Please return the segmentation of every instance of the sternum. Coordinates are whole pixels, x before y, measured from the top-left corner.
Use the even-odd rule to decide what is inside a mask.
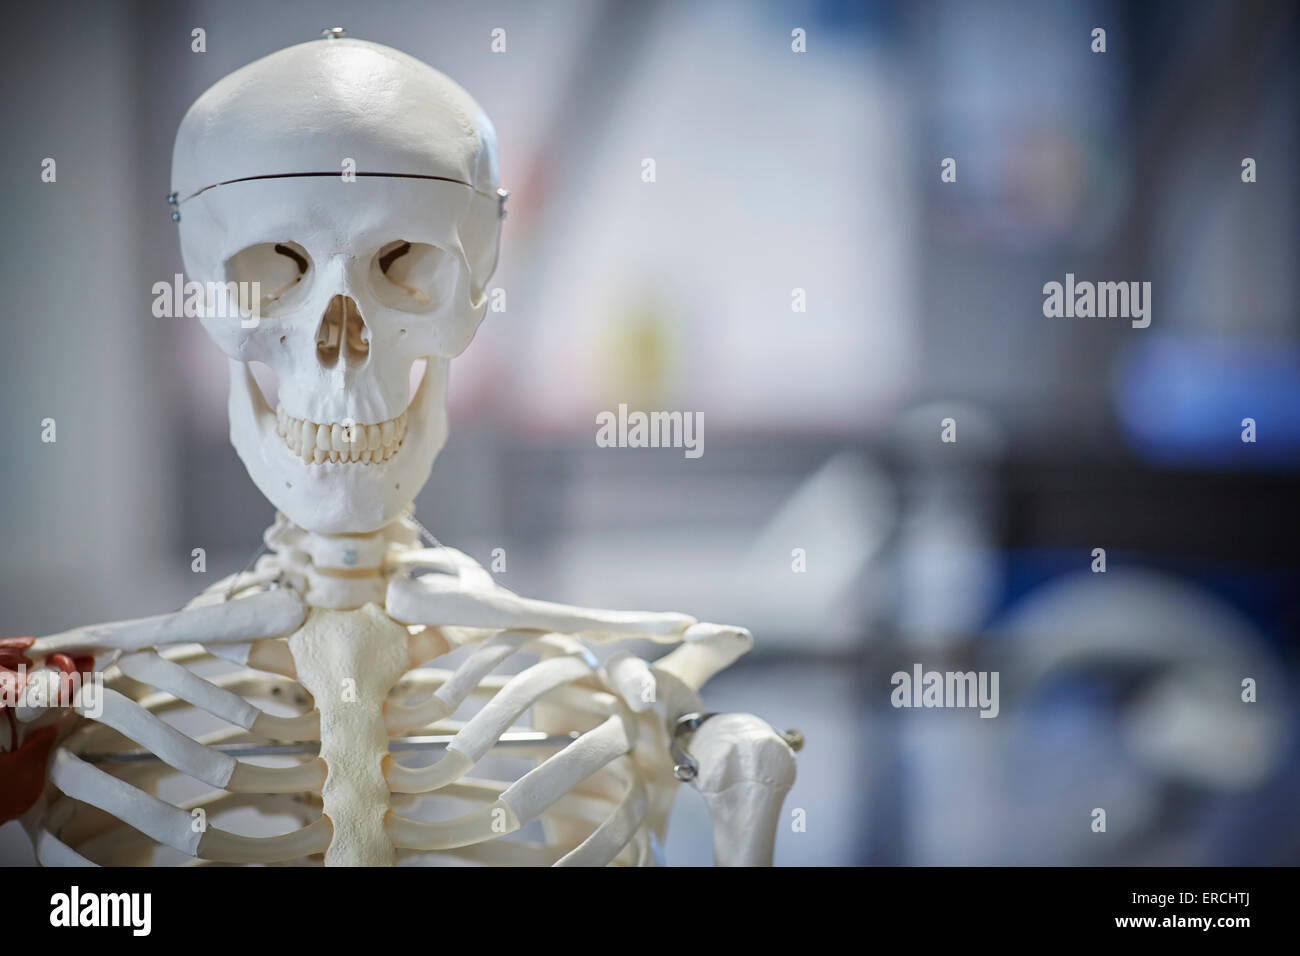
[[[321,756],[329,769],[322,793],[323,811],[333,824],[333,838],[324,858],[326,865],[392,866],[395,852],[383,826],[389,806],[389,790],[381,767],[389,746],[384,714],[386,694],[409,668],[408,632],[372,603],[351,611],[314,609],[289,642],[299,681],[313,696],[321,717]]]

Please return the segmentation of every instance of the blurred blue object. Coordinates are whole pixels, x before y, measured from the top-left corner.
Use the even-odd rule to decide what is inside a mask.
[[[1283,342],[1201,339],[1154,335],[1144,339],[1121,357],[1114,392],[1118,418],[1129,444],[1146,459],[1166,464],[1280,468],[1300,462],[1300,349]],[[1243,441],[1244,419],[1255,421],[1255,442]]]

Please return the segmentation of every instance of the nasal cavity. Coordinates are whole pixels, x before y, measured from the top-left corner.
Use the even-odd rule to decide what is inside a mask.
[[[337,364],[341,352],[345,357],[345,364],[357,365],[363,362],[369,354],[369,332],[357,304],[350,296],[338,294],[332,297],[325,310],[316,334],[318,358],[323,366],[331,368]]]

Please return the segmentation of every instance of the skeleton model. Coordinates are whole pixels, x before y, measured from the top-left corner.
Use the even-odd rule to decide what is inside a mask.
[[[704,713],[697,690],[751,646],[750,633],[677,614],[596,610],[527,599],[503,589],[467,555],[444,546],[423,547],[410,507],[447,435],[445,396],[449,360],[467,347],[485,311],[485,285],[495,267],[505,193],[498,186],[494,129],[476,103],[452,80],[402,52],[334,32],[251,63],[215,84],[187,111],[175,143],[171,204],[189,276],[204,283],[260,282],[260,322],[205,311],[203,326],[229,358],[231,440],[256,485],[279,511],[254,568],[214,585],[178,613],[0,642],[0,672],[12,689],[76,687],[81,673],[103,673],[103,688],[84,681],[65,710],[19,703],[0,713],[0,819],[21,818],[42,864],[291,863],[386,865],[424,854],[498,864],[655,864],[678,781],[689,780],[708,802],[717,864],[770,864],[781,803],[794,778],[795,731],[782,736],[753,715]],[[678,645],[652,664],[616,648],[600,661],[592,650],[632,638]],[[256,360],[277,373],[280,405],[272,410],[249,370]],[[491,779],[481,768],[494,760],[517,768],[512,780]],[[410,398],[411,369],[422,358],[424,378]],[[506,674],[515,654],[538,662]]]

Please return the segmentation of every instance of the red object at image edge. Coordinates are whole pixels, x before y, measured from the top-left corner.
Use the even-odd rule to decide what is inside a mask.
[[[57,738],[57,725],[51,724],[31,732],[21,745],[10,751],[0,751],[0,825],[20,817],[38,801],[44,787],[49,757]],[[24,653],[35,643],[34,637],[0,638],[0,669],[15,671],[21,666],[30,667],[32,663]],[[66,690],[66,683],[73,673],[92,671],[94,659],[91,655],[74,657],[56,652],[47,658],[46,664],[57,668],[63,674],[61,682]],[[16,742],[19,731],[12,713],[7,713],[11,741]],[[15,684],[14,691],[20,691],[22,687]],[[8,710],[0,703],[0,711]]]
[[[48,759],[56,739],[57,728],[52,724],[34,731],[19,749],[0,753],[0,810],[0,824],[19,818],[37,802],[45,785]]]

